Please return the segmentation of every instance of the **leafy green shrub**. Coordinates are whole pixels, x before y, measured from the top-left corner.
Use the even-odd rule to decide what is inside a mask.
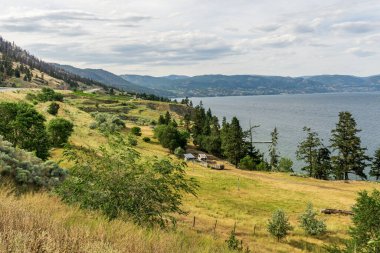
[[[172,153],[178,147],[185,148],[187,143],[188,133],[189,132],[182,132],[180,131],[176,128],[170,125],[158,125],[154,130],[155,135],[158,139],[161,145],[165,148],[168,148]]]
[[[63,95],[60,93],[55,92],[53,89],[47,88],[42,88],[41,92],[37,93],[36,98],[37,100],[42,102],[53,101],[58,101],[63,102]]]
[[[270,169],[270,167],[268,163],[264,161],[263,161],[259,163],[256,168],[257,168],[258,171],[269,171]]]
[[[289,222],[285,212],[280,209],[278,209],[273,213],[272,217],[268,222],[267,230],[272,236],[276,237],[278,241],[279,241],[287,236],[289,232],[293,229]]]
[[[55,116],[55,114],[56,116],[60,107],[60,105],[58,103],[54,102],[52,102],[49,106],[47,112],[50,114]]]
[[[236,236],[235,230],[232,230],[228,239],[225,241],[227,244],[228,249],[241,252],[243,250],[242,241],[239,241]]]
[[[349,233],[350,233],[352,240],[355,245],[359,250],[357,252],[375,253],[380,252],[380,191],[374,190],[371,195],[366,191],[360,192],[357,201],[352,210],[353,210],[354,215],[352,219],[353,225],[350,229]]]
[[[26,100],[33,101],[37,99],[37,96],[35,94],[31,93],[27,93],[26,97],[25,98]]]
[[[137,146],[138,143],[134,135],[129,134],[127,138],[128,144],[131,146]]]
[[[253,170],[255,165],[255,161],[254,160],[251,156],[248,155],[246,156],[240,160],[238,167],[238,168],[246,170]]]
[[[182,157],[185,153],[185,150],[183,148],[179,147],[178,147],[174,150],[174,154],[178,157]]]
[[[51,188],[56,186],[64,180],[67,174],[67,171],[61,168],[55,163],[51,161],[44,162],[34,156],[30,153],[18,148],[14,148],[11,143],[4,140],[2,136],[0,136],[0,182],[4,182],[4,179],[10,179],[15,185],[18,191],[37,190],[43,188]]]
[[[125,128],[125,124],[124,123],[120,118],[115,115],[110,114],[106,113],[94,113],[90,114],[94,117],[95,121],[95,122],[91,123],[90,128],[93,129],[98,129],[103,133],[108,134],[112,134],[117,132]]]
[[[292,160],[288,158],[282,157],[280,160],[278,167],[278,171],[281,172],[293,172],[292,166],[293,168],[293,162]]]
[[[150,142],[152,140],[148,137],[143,137],[143,141],[146,142]]]
[[[187,178],[183,163],[178,164],[166,159],[159,159],[155,157],[145,160],[141,159],[140,154],[119,138],[111,141],[111,146],[94,150],[82,148],[69,149],[64,153],[75,163],[70,172],[70,176],[56,191],[66,203],[79,203],[81,207],[96,210],[101,210],[110,220],[118,217],[131,219],[138,224],[150,226],[158,225],[162,227],[168,225],[168,221],[175,222],[174,213],[184,214],[181,205],[184,193],[189,193],[194,195],[197,185],[193,178]]]
[[[38,157],[46,160],[49,155],[49,142],[48,137],[44,123],[45,122],[45,118],[35,110],[32,106],[25,103],[0,103],[0,133],[4,138],[6,140],[10,142],[15,146],[31,151],[35,152]]]
[[[48,123],[47,130],[51,144],[52,146],[57,147],[61,147],[68,142],[68,138],[69,138],[73,131],[73,127],[74,127],[73,123],[65,119],[61,118],[55,118]]]
[[[141,128],[139,127],[132,127],[131,129],[131,133],[136,136],[141,136],[142,135],[141,130]]]
[[[316,218],[317,214],[317,212],[313,210],[313,207],[311,203],[309,203],[305,212],[299,218],[299,220],[301,228],[303,228],[307,235],[316,236],[322,235],[326,233],[326,226],[324,222]]]

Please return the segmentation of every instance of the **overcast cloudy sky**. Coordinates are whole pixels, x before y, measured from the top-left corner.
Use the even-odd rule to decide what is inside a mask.
[[[17,44],[47,61],[69,64],[79,67],[102,68],[120,74],[130,73],[156,75],[178,74],[195,75],[211,73],[216,74],[255,74],[297,76],[317,74],[353,74],[362,76],[380,74],[380,0],[199,0],[67,0],[63,1],[19,0],[0,0],[0,36]]]

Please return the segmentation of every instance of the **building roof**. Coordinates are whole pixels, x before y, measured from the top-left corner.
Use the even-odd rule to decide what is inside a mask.
[[[205,154],[199,154],[198,157],[201,158],[207,158],[207,155]]]
[[[184,157],[187,159],[195,159],[195,156],[193,154],[189,153],[185,154],[184,153]]]

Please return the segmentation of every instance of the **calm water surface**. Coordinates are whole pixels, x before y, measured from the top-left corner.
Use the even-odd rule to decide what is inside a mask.
[[[379,129],[380,119],[380,93],[341,93],[337,94],[312,94],[290,95],[258,96],[232,97],[214,97],[192,98],[191,99],[195,105],[202,101],[205,108],[211,108],[212,112],[220,118],[224,116],[229,120],[236,115],[240,121],[243,128],[247,129],[251,121],[251,125],[261,125],[256,130],[255,140],[260,141],[270,141],[270,132],[277,126],[279,133],[279,147],[280,155],[290,158],[295,161],[295,168],[298,172],[302,164],[295,159],[295,153],[299,142],[303,139],[305,135],[302,130],[303,126],[307,126],[318,132],[320,136],[324,141],[325,145],[329,145],[329,140],[331,132],[338,120],[338,113],[341,111],[348,111],[352,113],[356,121],[358,126],[362,131],[360,134],[363,146],[368,147],[368,154],[372,156],[376,148],[380,147],[380,133]],[[258,144],[256,146],[265,153],[268,148],[266,144]]]

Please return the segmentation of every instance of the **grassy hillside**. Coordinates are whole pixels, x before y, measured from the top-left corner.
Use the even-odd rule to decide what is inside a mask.
[[[6,196],[6,188],[2,189],[0,195],[0,209],[3,214],[0,220],[0,245],[5,245],[3,251],[14,248],[14,252],[32,251],[38,247],[46,248],[48,252],[74,252],[80,244],[81,252],[227,252],[224,241],[236,223],[237,237],[250,247],[252,252],[323,252],[323,244],[332,242],[341,243],[347,236],[347,230],[351,223],[350,217],[338,215],[319,215],[327,223],[328,234],[318,238],[307,237],[297,224],[298,216],[303,212],[308,202],[312,202],[316,209],[326,208],[349,209],[354,203],[358,191],[363,190],[380,189],[380,185],[373,182],[361,182],[319,181],[314,179],[295,177],[283,173],[253,172],[238,170],[225,161],[217,160],[226,165],[226,170],[218,171],[207,169],[196,163],[188,163],[187,173],[197,179],[200,185],[197,197],[187,196],[183,208],[190,213],[186,216],[178,216],[177,231],[145,230],[130,223],[118,220],[109,223],[101,214],[88,212],[62,204],[56,197],[46,194],[28,195],[19,199]],[[75,124],[74,133],[70,139],[70,144],[94,147],[107,143],[107,139],[98,130],[88,128],[93,119],[89,112],[99,111],[120,115],[125,121],[127,128],[121,132],[123,136],[127,136],[131,127],[140,126],[142,130],[142,136],[138,138],[138,144],[136,148],[145,158],[154,156],[163,157],[169,156],[177,160],[153,138],[153,130],[149,123],[168,109],[179,120],[185,109],[180,105],[171,105],[167,103],[137,100],[131,97],[65,92],[65,102],[60,104],[59,116],[70,120]],[[276,208],[281,208],[288,214],[295,229],[287,239],[279,243],[266,232],[266,224],[272,213]],[[0,101],[23,101],[28,91],[0,92]],[[46,112],[49,103],[38,103],[35,107],[49,120],[53,117]],[[55,149],[52,153],[52,160],[59,161],[63,160],[62,149]],[[142,137],[149,137],[153,140],[149,143],[142,141]],[[70,168],[70,164],[64,161],[60,165]],[[190,145],[189,149],[195,152]]]

